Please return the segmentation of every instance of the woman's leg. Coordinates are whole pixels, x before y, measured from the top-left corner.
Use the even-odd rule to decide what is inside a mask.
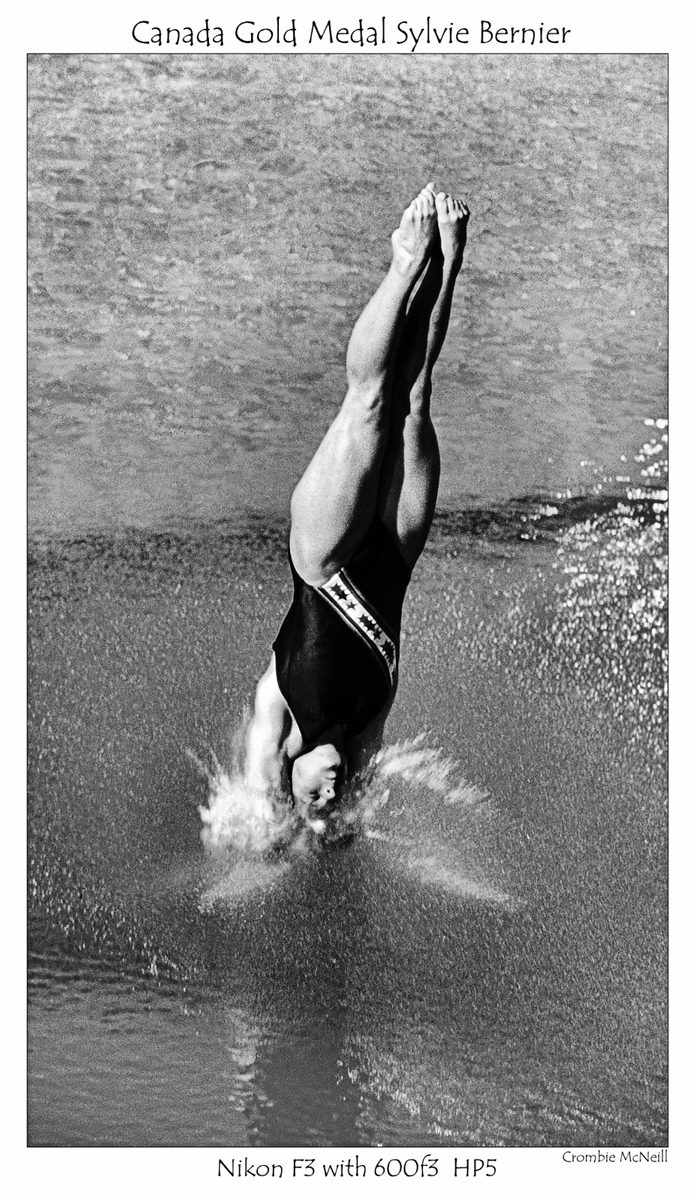
[[[407,312],[401,345],[394,367],[391,429],[383,460],[377,511],[396,539],[405,560],[412,568],[424,547],[434,514],[439,480],[439,453],[437,439],[430,415],[433,369],[445,340],[456,279],[461,266],[466,239],[468,210],[461,202],[441,193],[436,196],[439,248],[432,255],[426,272]]]
[[[404,212],[399,228],[392,236],[393,259],[387,275],[355,325],[347,351],[348,392],[341,408],[296,488],[292,499],[290,546],[295,567],[306,581],[317,586],[325,581],[348,560],[361,543],[374,518],[378,498],[382,461],[389,435],[391,378],[409,297],[427,259],[436,230],[436,214],[433,191],[426,187]]]

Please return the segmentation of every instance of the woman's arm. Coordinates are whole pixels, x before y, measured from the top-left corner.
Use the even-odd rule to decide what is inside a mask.
[[[257,685],[252,716],[246,734],[246,758],[244,775],[248,785],[266,792],[280,789],[282,770],[283,747],[291,726],[290,711],[278,687],[274,655],[269,666]]]

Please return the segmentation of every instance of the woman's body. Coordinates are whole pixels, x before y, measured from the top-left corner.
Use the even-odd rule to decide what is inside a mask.
[[[439,477],[439,453],[430,411],[432,369],[444,342],[456,277],[462,262],[468,212],[464,205],[428,185],[406,210],[392,238],[393,258],[387,275],[355,325],[347,351],[348,392],[342,406],[294,492],[291,508],[290,550],[296,598],[276,640],[272,659],[257,688],[253,715],[247,732],[245,776],[249,785],[268,791],[290,785],[294,798],[316,828],[321,828],[320,812],[335,801],[347,775],[359,769],[380,745],[384,724],[395,695],[400,612],[411,571],[426,542],[434,513]]]

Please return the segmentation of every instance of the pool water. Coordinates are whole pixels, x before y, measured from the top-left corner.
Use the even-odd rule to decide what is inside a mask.
[[[279,57],[272,56],[35,56],[30,59],[29,1132],[31,1145],[397,1146],[662,1145],[667,1141],[666,1070],[665,396],[665,58],[657,56]],[[387,236],[408,198],[430,177],[467,194],[472,211],[468,259],[434,390],[443,466],[439,514],[405,602],[400,690],[354,840],[328,848],[294,837],[273,851],[261,835],[264,815],[236,806],[235,733],[289,598],[286,509],[292,485],[341,398],[348,331],[386,264]]]

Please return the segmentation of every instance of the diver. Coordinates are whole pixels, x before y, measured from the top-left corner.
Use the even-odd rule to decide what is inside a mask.
[[[390,269],[355,324],[347,350],[347,392],[345,400],[292,495],[289,547],[294,597],[274,643],[270,664],[257,685],[253,712],[246,733],[245,783],[267,795],[291,795],[300,815],[312,830],[322,834],[338,805],[348,777],[360,771],[378,749],[397,686],[401,609],[413,568],[426,543],[435,510],[440,468],[438,445],[430,414],[433,370],[446,336],[455,283],[462,263],[469,212],[465,204],[428,184],[406,209],[393,236]]]

